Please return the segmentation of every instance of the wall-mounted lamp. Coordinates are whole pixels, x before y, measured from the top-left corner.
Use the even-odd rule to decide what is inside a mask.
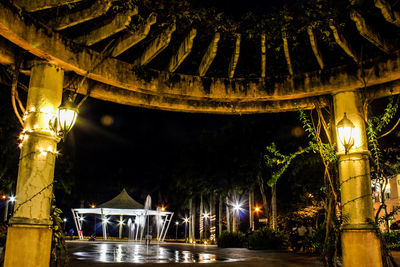
[[[68,132],[71,130],[75,123],[78,115],[78,109],[73,107],[73,104],[71,98],[67,98],[69,99],[61,105],[57,110],[56,116],[52,119],[51,119],[49,123],[51,131],[52,129],[60,138],[64,139]]]
[[[347,154],[352,146],[354,145],[353,131],[355,127],[355,126],[352,121],[348,119],[345,112],[343,118],[338,122],[337,126],[339,139],[345,149],[345,154]]]

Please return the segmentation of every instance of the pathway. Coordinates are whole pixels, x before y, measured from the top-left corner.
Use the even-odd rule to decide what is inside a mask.
[[[219,248],[209,245],[191,245],[176,243],[151,244],[148,248],[143,244],[132,242],[117,242],[109,241],[105,242],[71,241],[67,243],[71,257],[70,261],[72,266],[82,267],[89,266],[110,266],[110,264],[120,267],[131,266],[160,266],[160,263],[165,263],[161,266],[172,265],[176,265],[180,263],[186,263],[185,266],[190,266],[208,263],[207,266],[255,266],[282,267],[307,266],[311,267],[316,266],[322,266],[315,256],[299,253],[293,253],[285,251],[256,251],[243,248]]]

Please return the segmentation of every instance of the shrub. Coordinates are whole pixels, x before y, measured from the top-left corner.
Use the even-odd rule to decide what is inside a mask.
[[[383,235],[384,239],[388,245],[400,245],[400,231],[390,231],[392,232],[387,232],[383,233]]]
[[[245,243],[246,239],[245,235],[241,232],[240,231],[236,232],[232,232],[224,231],[221,235],[217,240],[218,247],[225,248],[234,248],[232,247],[238,248],[243,247],[244,243]]]
[[[248,241],[248,248],[251,249],[279,249],[285,246],[287,238],[287,237],[280,232],[278,231],[273,230],[269,228],[265,227],[257,230],[250,235],[249,234]]]

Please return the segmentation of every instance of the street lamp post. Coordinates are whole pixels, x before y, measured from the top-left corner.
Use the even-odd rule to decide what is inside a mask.
[[[7,201],[6,199],[5,214],[4,218],[7,223],[9,212],[9,204],[11,201],[11,216],[12,214],[12,209],[13,209],[16,198],[16,197],[12,195],[8,198],[6,197]]]
[[[7,196],[8,195],[2,195],[1,199],[5,201],[5,205],[4,218],[4,222],[7,222],[8,216],[8,212],[9,200]]]
[[[206,211],[204,214],[204,236],[206,240],[207,238],[208,221],[209,215]]]
[[[187,225],[189,221],[189,219],[187,218],[184,219],[185,227],[185,243],[187,243]]]
[[[178,228],[179,222],[177,221],[175,222],[176,228],[176,239],[177,241],[178,232]]]
[[[368,150],[368,143],[364,118],[363,104],[363,98],[360,92],[356,91],[349,91],[347,92],[341,92],[333,95],[333,100],[335,123],[337,127],[336,136],[337,151],[342,213],[346,220],[344,220],[341,227],[342,231],[341,239],[343,260],[343,266],[382,266],[381,247],[380,241],[376,234],[374,227],[371,223],[374,219],[373,206],[371,194],[371,185],[369,161],[370,153]]]

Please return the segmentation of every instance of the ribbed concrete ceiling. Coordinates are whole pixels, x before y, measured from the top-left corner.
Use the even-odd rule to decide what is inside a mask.
[[[396,81],[399,77],[397,49],[400,19],[396,4],[386,0],[366,1],[273,1],[263,5],[258,1],[241,2],[237,1],[222,1],[214,5],[213,1],[172,1],[54,0],[14,0],[1,5],[0,34],[11,42],[34,55],[59,64],[67,70],[67,85],[81,93],[86,93],[90,88],[90,96],[129,105],[192,112],[239,113],[276,112],[295,109],[296,104],[306,108],[313,108],[317,96],[322,106],[330,102],[325,96],[339,91],[369,87],[368,96],[387,95],[380,85],[393,87],[397,93]],[[9,45],[3,45],[3,58],[10,52]],[[74,83],[87,77],[84,82]]]

